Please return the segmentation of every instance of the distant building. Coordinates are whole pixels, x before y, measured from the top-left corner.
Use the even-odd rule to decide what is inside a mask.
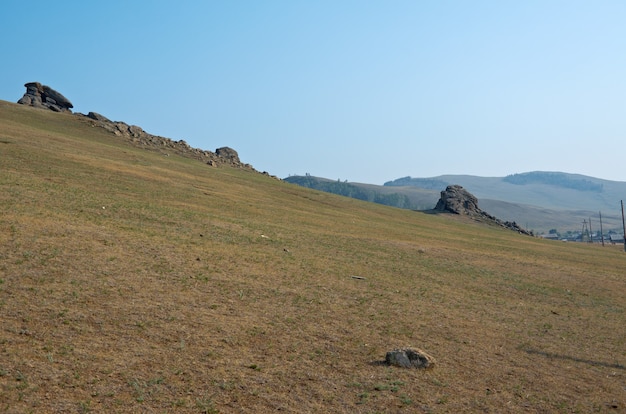
[[[538,236],[541,238],[551,240],[559,240],[560,238],[557,234],[553,233],[551,234],[545,234]]]

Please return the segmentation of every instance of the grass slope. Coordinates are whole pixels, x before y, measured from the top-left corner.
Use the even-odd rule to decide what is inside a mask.
[[[193,160],[138,149],[76,117],[0,102],[0,411],[7,413],[40,412],[117,412],[252,413],[281,411],[307,413],[614,412],[626,410],[625,253],[618,248],[549,242],[467,222],[459,218],[428,215],[354,200],[290,185],[257,173],[227,168],[213,168]],[[434,369],[422,372],[381,365],[387,350],[405,346],[419,346],[438,360]]]

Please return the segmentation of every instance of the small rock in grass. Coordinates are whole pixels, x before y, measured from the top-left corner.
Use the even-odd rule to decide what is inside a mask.
[[[434,358],[423,351],[418,349],[406,348],[408,349],[400,349],[387,352],[385,362],[390,365],[407,368],[432,368],[435,363]]]

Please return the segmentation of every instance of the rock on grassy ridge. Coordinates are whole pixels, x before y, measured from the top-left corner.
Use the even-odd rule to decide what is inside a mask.
[[[441,192],[441,196],[435,208],[435,212],[447,212],[461,215],[465,215],[480,221],[490,222],[517,232],[523,234],[533,236],[532,232],[522,229],[517,223],[513,222],[503,221],[481,210],[478,206],[478,199],[472,194],[459,185],[448,185],[445,190]]]
[[[93,126],[102,128],[117,136],[125,137],[134,146],[160,151],[167,155],[174,153],[186,157],[196,159],[214,167],[225,165],[237,168],[245,169],[256,172],[252,165],[241,162],[237,153],[234,149],[227,147],[220,147],[213,152],[192,147],[183,140],[176,141],[171,139],[151,134],[145,131],[141,127],[118,121],[113,121],[96,112],[90,112],[86,115],[76,112],[77,116],[85,117]],[[48,109],[58,112],[72,112],[73,104],[59,92],[38,82],[25,83],[26,93],[17,103],[43,109]],[[263,174],[270,175],[265,171]]]
[[[22,98],[17,103],[44,109],[49,109],[58,112],[70,112],[73,107],[72,103],[60,93],[46,85],[43,85],[38,82],[30,82],[23,85],[26,87],[26,91]]]
[[[161,151],[166,155],[170,153],[176,153],[183,156],[199,160],[211,166],[228,165],[234,167],[255,171],[251,165],[241,162],[237,153],[234,149],[227,147],[222,147],[218,148],[213,152],[192,147],[183,140],[175,141],[171,139],[151,134],[145,131],[139,126],[131,125],[118,121],[112,121],[102,115],[95,112],[90,112],[86,115],[78,114],[87,118],[92,122],[93,126],[102,128],[114,134],[125,138],[134,145],[139,147]]]

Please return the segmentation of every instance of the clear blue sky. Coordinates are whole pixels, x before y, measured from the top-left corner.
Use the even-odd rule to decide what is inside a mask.
[[[4,0],[0,5],[0,31],[2,58],[0,69],[0,99],[16,102],[26,92],[23,83],[37,81],[56,89],[73,102],[75,112],[95,111],[113,119],[136,125],[153,134],[186,141],[192,146],[209,150],[228,145],[238,151],[241,160],[279,177],[307,173],[328,178],[379,184],[404,176],[429,177],[444,174],[498,176],[536,170],[578,173],[626,182],[626,1],[529,0],[464,1],[271,0],[263,1],[48,1]]]

